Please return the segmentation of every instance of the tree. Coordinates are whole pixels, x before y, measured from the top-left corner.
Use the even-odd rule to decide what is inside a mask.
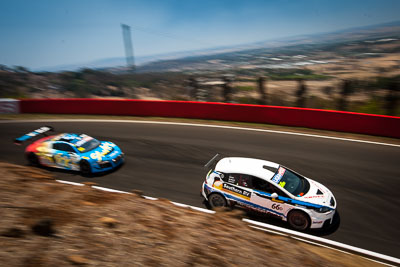
[[[260,102],[262,105],[266,105],[267,103],[267,99],[266,78],[262,76],[258,78],[258,86],[259,92],[261,97]]]
[[[347,110],[347,99],[349,95],[353,92],[353,82],[349,80],[345,79],[342,83],[340,94],[341,96],[338,102],[338,109],[341,110]]]
[[[387,87],[388,91],[387,95],[385,97],[385,105],[386,113],[389,115],[396,115],[396,111],[398,103],[399,97],[400,86],[399,85],[399,78],[392,78],[388,83]]]
[[[298,82],[298,88],[296,92],[297,99],[296,106],[299,107],[305,107],[306,98],[307,88],[305,84],[303,79],[301,78],[297,80]]]

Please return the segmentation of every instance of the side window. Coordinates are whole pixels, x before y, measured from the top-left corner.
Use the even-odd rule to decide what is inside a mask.
[[[223,181],[228,183],[235,184],[235,185],[238,184],[238,178],[236,174],[224,174]]]
[[[253,188],[257,190],[263,191],[269,193],[273,193],[273,184],[272,186],[269,182],[259,178],[255,177],[253,177]]]
[[[61,150],[61,146],[60,148],[61,143],[54,143],[53,145],[53,149],[60,150]]]
[[[228,183],[245,187],[251,188],[252,186],[252,177],[248,175],[242,174],[225,174],[223,180]]]
[[[53,143],[53,148],[59,150],[69,152],[75,152],[75,150],[69,145],[65,143],[55,143],[54,145]]]
[[[239,186],[241,186],[251,188],[252,188],[252,177],[248,175],[240,174],[239,175],[239,182],[238,180]]]
[[[273,193],[277,193],[279,196],[288,197],[287,195],[276,186],[269,182],[259,178],[255,177],[253,177],[253,187],[255,190],[259,190],[264,192],[272,194]]]

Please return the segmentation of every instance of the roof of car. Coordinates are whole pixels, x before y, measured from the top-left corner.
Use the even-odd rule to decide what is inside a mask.
[[[228,157],[220,160],[216,165],[215,170],[220,172],[227,173],[238,173],[250,175],[258,177],[266,180],[270,180],[273,176],[276,171],[279,167],[279,164],[272,162],[264,160],[250,158],[236,157]]]
[[[89,136],[84,134],[68,133],[64,133],[57,135],[53,138],[52,137],[52,141],[61,141],[66,142],[71,144],[75,144],[79,141],[85,138],[91,139],[93,138]]]

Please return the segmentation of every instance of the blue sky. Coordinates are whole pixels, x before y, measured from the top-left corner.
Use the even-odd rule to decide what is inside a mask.
[[[141,56],[233,45],[304,34],[333,31],[352,27],[369,25],[400,20],[400,0],[145,0],[141,1],[129,0],[0,0],[0,64],[11,66],[20,65],[32,69],[58,65],[84,63],[100,59],[124,56],[121,23],[131,25],[135,56]]]

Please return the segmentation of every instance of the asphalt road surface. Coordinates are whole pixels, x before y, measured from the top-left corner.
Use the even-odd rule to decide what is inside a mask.
[[[126,164],[114,172],[92,177],[83,177],[79,173],[52,170],[60,179],[77,182],[92,181],[102,186],[125,191],[140,190],[147,196],[166,198],[173,201],[200,207],[204,207],[199,192],[207,171],[203,166],[208,160],[218,152],[231,156],[243,156],[269,160],[280,163],[327,186],[334,194],[337,200],[341,223],[335,232],[317,233],[325,238],[392,256],[400,258],[400,203],[399,199],[400,183],[400,147],[282,134],[231,129],[161,124],[109,122],[26,122],[0,123],[0,161],[28,165],[22,153],[26,145],[18,146],[14,145],[12,140],[41,126],[48,125],[55,127],[56,132],[66,132],[85,133],[101,140],[109,140],[121,147],[126,156]]]

